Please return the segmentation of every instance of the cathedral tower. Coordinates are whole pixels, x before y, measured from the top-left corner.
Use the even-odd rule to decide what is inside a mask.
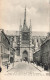
[[[32,52],[31,47],[32,41],[31,36],[32,32],[31,31],[31,19],[30,22],[30,27],[28,28],[26,21],[26,6],[25,9],[24,18],[24,22],[22,28],[21,30],[20,28],[20,55],[22,60],[31,61],[33,56],[32,57],[32,53],[31,50]]]

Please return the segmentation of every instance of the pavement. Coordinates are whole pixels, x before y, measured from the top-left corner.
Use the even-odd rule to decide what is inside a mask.
[[[18,75],[36,75],[34,74],[43,75],[47,75],[45,74],[49,72],[45,71],[44,70],[41,66],[38,66],[35,64],[22,61],[23,62],[14,62],[14,65],[13,63],[9,65],[8,69],[7,70],[7,66],[2,66],[2,73],[5,74],[12,74],[15,75],[13,74]]]
[[[8,74],[12,73],[14,76],[14,74],[19,75],[36,75],[34,74],[44,75],[49,72],[45,71],[44,70],[41,66],[37,66],[36,64],[26,62],[22,61],[24,62],[18,62],[14,63],[14,66],[10,68],[9,68],[7,72],[8,72]]]
[[[32,66],[33,64],[35,68],[36,67],[40,72],[44,71],[44,68],[40,67],[42,66],[37,66],[34,62],[34,65],[32,62]]]

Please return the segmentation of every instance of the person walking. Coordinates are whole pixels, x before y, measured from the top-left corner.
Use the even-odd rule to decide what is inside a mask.
[[[7,70],[8,68],[8,63],[7,65]]]

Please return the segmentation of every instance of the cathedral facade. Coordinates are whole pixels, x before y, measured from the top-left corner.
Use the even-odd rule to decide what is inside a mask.
[[[20,60],[33,61],[33,54],[39,50],[42,43],[46,37],[46,36],[43,35],[45,34],[41,35],[42,33],[41,34],[38,32],[36,32],[32,31],[31,20],[30,21],[30,26],[27,26],[26,15],[26,9],[25,7],[24,17],[24,21],[22,26],[20,22],[20,26],[19,31],[13,31],[9,32],[11,31],[6,31],[6,33],[5,33],[10,42],[10,53],[11,57],[13,53],[14,56],[15,53],[15,57],[14,58],[16,62],[18,59]],[[15,51],[13,52],[13,48]],[[12,54],[11,55],[11,53],[12,53]]]
[[[32,36],[31,25],[31,21],[30,19],[30,24],[29,29],[26,22],[26,9],[25,7],[24,20],[23,27],[20,23],[20,56],[22,60],[31,61],[33,60],[32,47]]]

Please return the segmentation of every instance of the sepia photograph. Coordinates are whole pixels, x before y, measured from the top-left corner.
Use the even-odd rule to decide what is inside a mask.
[[[47,77],[46,80],[48,79],[49,80],[50,74],[50,1],[48,0],[0,0],[0,80],[30,80],[34,79],[36,80],[35,77],[36,75],[37,80],[41,79],[41,77],[44,77],[44,80],[46,76]]]

